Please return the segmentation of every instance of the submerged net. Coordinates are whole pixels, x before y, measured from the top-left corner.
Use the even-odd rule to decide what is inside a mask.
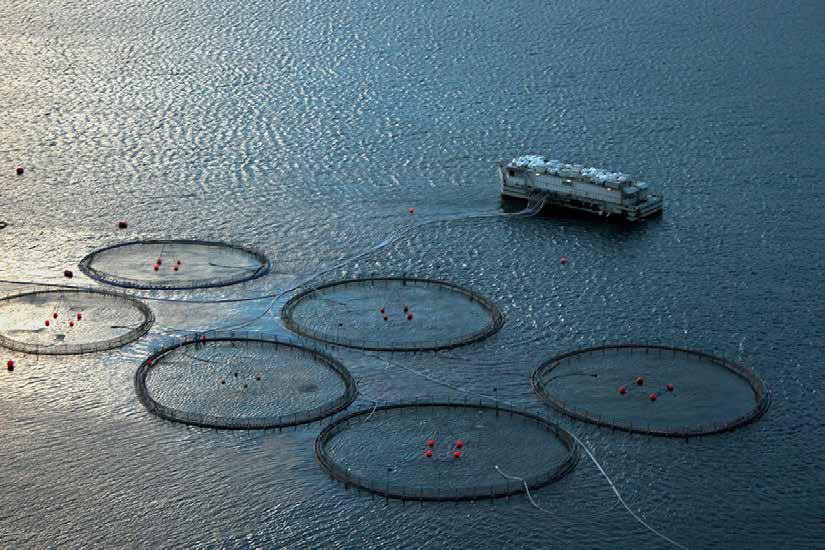
[[[273,337],[235,333],[213,333],[180,342],[153,353],[138,369],[135,381],[138,397],[149,411],[165,419],[205,427],[236,429],[280,428],[313,422],[344,409],[357,397],[356,382],[345,367],[334,359],[315,350],[279,341]]]
[[[80,269],[91,278],[110,284],[127,288],[173,290],[218,287],[249,281],[264,275],[269,271],[270,263],[263,253],[248,247],[219,242],[192,240],[144,240],[119,243],[93,251],[80,262]]]
[[[51,355],[88,353],[116,348],[138,339],[148,332],[154,320],[153,312],[142,302],[121,294],[81,288],[70,289],[29,291],[0,298],[0,345],[19,352]]]
[[[281,317],[287,328],[301,335],[332,344],[367,350],[394,351],[422,351],[448,349],[478,341],[498,332],[503,323],[503,316],[493,303],[482,296],[464,288],[442,281],[406,278],[365,278],[334,282],[300,293],[287,302],[282,311]]]
[[[574,418],[603,426],[641,434],[676,437],[703,435],[731,430],[756,420],[767,410],[771,397],[762,382],[751,370],[730,361],[700,352],[664,346],[626,344],[589,348],[564,354],[548,360],[532,373],[533,388],[542,400],[556,409]]]
[[[455,501],[504,497],[541,487],[559,479],[574,468],[578,459],[578,448],[570,435],[559,427],[536,415],[507,408],[442,400],[423,403],[403,403],[386,405],[349,414],[326,427],[316,440],[315,449],[320,464],[333,478],[376,494],[406,500]]]

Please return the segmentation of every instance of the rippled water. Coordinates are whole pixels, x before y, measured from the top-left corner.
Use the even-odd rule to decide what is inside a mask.
[[[753,367],[774,395],[766,417],[734,433],[682,442],[611,433],[545,411],[588,445],[633,510],[658,531],[691,548],[817,547],[825,536],[821,359],[825,230],[818,207],[825,196],[819,175],[825,170],[821,3],[561,2],[492,3],[228,2],[55,3],[5,0],[0,11],[0,218],[9,225],[0,231],[0,279],[64,283],[62,274],[90,251],[116,239],[192,237],[255,244],[272,259],[272,274],[241,286],[194,292],[145,292],[158,319],[149,337],[116,352],[74,357],[38,357],[7,353],[18,369],[0,374],[0,547],[48,546],[525,547],[667,547],[622,508],[594,463],[584,459],[572,474],[533,495],[550,516],[523,498],[489,504],[404,506],[347,492],[327,478],[315,462],[311,445],[319,426],[288,432],[217,432],[163,422],[142,409],[133,391],[133,376],[142,356],[185,332],[230,326],[278,333],[277,311],[284,299],[218,303],[211,300],[276,294],[330,266],[320,280],[374,273],[442,278],[482,292],[502,308],[508,322],[492,339],[450,352],[382,357],[349,351],[335,352],[357,377],[363,397],[355,405],[455,391],[495,395],[534,411],[542,408],[530,390],[529,373],[549,355],[606,341],[638,340],[704,349]],[[631,229],[573,218],[474,217],[500,209],[494,162],[527,151],[622,170],[652,181],[667,199],[664,217]],[[405,228],[386,248],[343,263]]]

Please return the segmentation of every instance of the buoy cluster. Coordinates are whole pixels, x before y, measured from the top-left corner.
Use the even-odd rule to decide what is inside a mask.
[[[163,264],[162,258],[158,258],[152,267],[155,272],[159,272]],[[178,272],[182,266],[182,262],[178,259],[173,265],[172,268],[174,272]]]
[[[454,450],[452,453],[454,459],[460,459],[462,455],[463,441],[459,438],[455,443]],[[426,443],[427,447],[424,453],[425,457],[432,458],[433,454],[432,450],[435,446],[435,441],[432,439],[428,439]]]
[[[75,318],[79,323],[83,318],[82,312],[78,312],[73,318],[69,314],[67,325],[69,328],[73,328],[75,325]],[[52,313],[50,318],[45,319],[44,324],[46,327],[50,327],[52,324],[52,320],[57,321],[60,316],[56,308]]]
[[[655,391],[648,394],[648,398],[651,402],[655,402],[660,394]],[[644,385],[646,380],[641,376],[637,376],[635,379],[635,384],[640,387]],[[623,396],[628,393],[628,387],[625,385],[623,385],[618,388],[618,393]],[[664,389],[668,392],[674,392],[675,386],[671,383],[667,383]]]
[[[262,375],[259,373],[255,375],[255,381],[259,383],[262,379]],[[239,378],[239,372],[234,372],[233,375],[234,378],[237,379]],[[221,385],[226,385],[226,379],[221,379],[220,382]],[[244,390],[248,388],[248,383],[244,383],[243,386]]]
[[[413,320],[413,314],[408,306],[404,304],[403,309],[403,313],[408,321]],[[386,307],[380,307],[379,312],[382,316],[384,321],[389,321],[389,317],[386,310]]]

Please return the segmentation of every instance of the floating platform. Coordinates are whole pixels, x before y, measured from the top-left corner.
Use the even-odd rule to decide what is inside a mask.
[[[589,212],[597,215],[634,222],[661,214],[663,210],[663,197],[650,191],[648,183],[635,180],[626,174],[597,168],[589,168],[579,164],[570,164],[534,155],[527,155],[499,164],[499,171],[502,196],[527,200],[534,209],[539,210],[546,206]]]

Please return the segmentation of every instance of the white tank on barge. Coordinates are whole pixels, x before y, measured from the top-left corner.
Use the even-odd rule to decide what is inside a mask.
[[[526,155],[499,164],[501,194],[506,197],[525,199],[539,208],[546,205],[590,212],[604,216],[619,218],[633,222],[659,214],[663,211],[663,196],[651,192],[647,183],[635,180],[623,173],[588,167],[580,164],[570,164],[535,155]]]

